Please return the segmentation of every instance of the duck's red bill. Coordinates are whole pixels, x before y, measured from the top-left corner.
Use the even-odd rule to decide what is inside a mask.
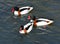
[[[30,14],[28,17],[28,20],[32,19],[31,18]]]
[[[14,12],[14,8],[12,8],[11,11]]]

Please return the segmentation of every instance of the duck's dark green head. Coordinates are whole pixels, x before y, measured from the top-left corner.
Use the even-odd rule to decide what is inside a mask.
[[[15,12],[16,11],[19,11],[19,7],[14,7]]]

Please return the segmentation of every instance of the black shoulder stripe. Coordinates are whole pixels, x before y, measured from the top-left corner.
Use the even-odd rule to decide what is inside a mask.
[[[38,20],[35,22],[41,22],[43,20]]]
[[[25,10],[29,8],[24,8],[20,10],[20,12]]]
[[[27,31],[32,24],[27,27],[26,28]]]

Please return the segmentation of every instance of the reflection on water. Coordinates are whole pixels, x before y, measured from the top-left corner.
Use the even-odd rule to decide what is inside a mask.
[[[60,21],[60,1],[58,0],[29,0],[31,1],[27,0],[16,0],[18,1],[12,0],[5,0],[7,1],[3,0],[0,0],[0,44],[60,44],[60,23],[59,25]],[[19,33],[19,29],[20,25],[24,25],[28,22],[27,17],[29,15],[33,16],[34,15],[38,17],[38,18],[41,17],[52,19],[54,19],[54,21],[53,25],[49,26],[45,29],[44,29],[38,28],[40,29],[36,28],[33,28],[33,29],[30,33],[26,35],[22,35]],[[23,6],[27,6],[27,5],[35,7],[34,8],[34,10],[30,13],[23,16],[21,17],[23,18],[16,17],[18,18],[14,18],[12,12],[11,14],[11,9],[13,6],[17,6],[22,7]]]

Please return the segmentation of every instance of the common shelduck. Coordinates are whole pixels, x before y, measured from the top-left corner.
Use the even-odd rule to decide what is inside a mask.
[[[27,24],[23,26],[22,24],[19,31],[20,34],[25,34],[29,33],[32,29],[33,27],[33,23],[27,23]]]
[[[19,16],[29,13],[33,8],[34,7],[26,6],[24,7],[20,7],[22,8],[17,7],[13,7],[12,10],[12,11],[15,16]]]
[[[37,26],[35,27],[40,26],[44,26],[44,27],[48,25],[53,23],[54,21],[47,19],[43,18],[39,18],[37,19],[34,15],[33,19],[30,19],[31,16],[28,16],[28,20],[29,18],[31,23],[32,22],[34,26]]]

